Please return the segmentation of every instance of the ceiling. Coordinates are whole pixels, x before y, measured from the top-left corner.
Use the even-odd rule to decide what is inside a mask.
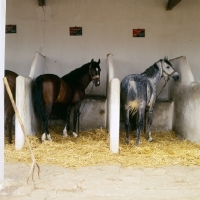
[[[181,0],[168,0],[167,9],[168,10],[172,10]],[[37,0],[40,7],[41,6],[45,6],[45,0]]]

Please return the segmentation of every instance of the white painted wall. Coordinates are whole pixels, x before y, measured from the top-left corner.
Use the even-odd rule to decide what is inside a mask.
[[[101,59],[102,72],[101,81],[101,87],[94,89],[101,94],[106,94],[106,54],[111,53],[115,56],[116,77],[121,80],[125,75],[132,73],[141,73],[148,67],[161,58],[167,55],[170,59],[181,56],[186,56],[196,80],[200,80],[200,56],[200,26],[199,22],[200,16],[200,0],[190,0],[181,1],[172,11],[166,11],[167,0],[103,0],[99,1],[89,0],[46,0],[46,8],[39,7],[37,0],[28,1],[26,0],[7,0],[7,24],[17,24],[17,34],[6,34],[6,52],[5,65],[7,69],[11,69],[22,75],[27,76],[30,71],[30,67],[35,51],[42,53],[47,59],[47,65],[50,70],[57,71],[58,75],[66,74],[73,69],[79,67],[83,64],[88,62],[93,58],[96,60]],[[69,36],[69,26],[81,26],[83,29],[83,36]],[[135,28],[144,28],[146,32],[145,38],[132,38],[132,29]]]

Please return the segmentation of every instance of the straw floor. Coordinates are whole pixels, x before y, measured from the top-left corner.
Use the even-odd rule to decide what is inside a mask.
[[[141,142],[139,146],[135,146],[135,132],[131,133],[130,144],[125,144],[125,132],[120,132],[120,154],[112,154],[109,149],[109,136],[107,130],[103,129],[97,129],[84,132],[80,132],[78,137],[74,138],[70,135],[66,138],[62,138],[62,127],[58,126],[53,127],[50,127],[50,131],[53,142],[46,141],[45,143],[41,143],[40,139],[41,135],[37,134],[36,136],[29,136],[29,138],[37,163],[42,164],[55,165],[70,168],[77,168],[85,166],[118,164],[124,167],[132,166],[139,167],[157,167],[173,165],[193,166],[195,165],[200,166],[200,145],[189,141],[178,139],[174,132],[152,132],[153,142],[149,143],[144,135],[141,136]],[[22,150],[15,150],[14,141],[11,145],[7,143],[7,139],[6,137],[5,146],[5,162],[18,162],[30,164],[32,162],[27,144],[25,144]]]

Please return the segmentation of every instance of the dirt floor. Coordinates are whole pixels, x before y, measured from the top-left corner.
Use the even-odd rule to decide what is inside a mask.
[[[26,182],[30,169],[30,165],[22,164],[5,163],[5,179],[3,183],[0,183],[0,200],[8,199],[11,200],[13,199],[28,200],[36,199],[41,200],[49,200],[53,199],[60,200],[87,199],[91,200],[106,199],[112,200],[125,199],[159,200],[170,199],[179,200],[190,199],[199,199],[200,193],[200,167],[187,167],[175,166],[159,168],[136,168],[132,167],[126,168],[111,165],[107,166],[84,167],[76,170],[72,169],[53,166],[40,165],[41,170],[40,179],[37,176],[37,171],[35,170],[34,177],[35,181],[30,180],[28,184]]]

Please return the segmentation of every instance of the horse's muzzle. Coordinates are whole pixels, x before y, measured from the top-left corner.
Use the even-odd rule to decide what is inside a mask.
[[[96,87],[100,86],[100,80],[98,79],[99,80],[95,80],[95,85]]]
[[[171,77],[174,81],[178,81],[179,79],[179,75],[176,71]]]
[[[92,79],[96,87],[99,86],[100,86],[100,76],[98,75],[94,76],[93,75]]]

